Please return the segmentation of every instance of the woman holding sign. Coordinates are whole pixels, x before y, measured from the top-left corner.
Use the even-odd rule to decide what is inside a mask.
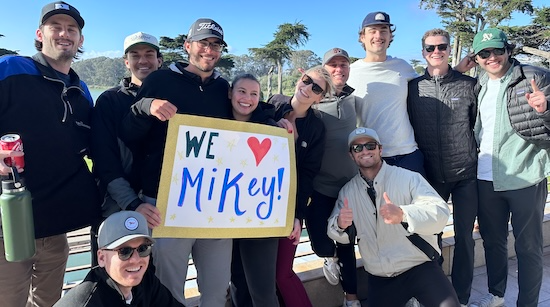
[[[277,261],[277,286],[285,305],[289,307],[307,307],[312,305],[300,280],[292,269],[295,252],[300,239],[303,221],[308,200],[313,190],[313,180],[321,166],[325,136],[325,127],[314,107],[322,98],[333,95],[334,89],[330,74],[321,66],[315,66],[305,72],[297,82],[294,95],[290,97],[278,94],[271,97],[267,102],[276,105],[276,119],[287,119],[293,126],[296,145],[297,188],[295,222],[294,229],[288,238],[280,238],[279,243]]]
[[[246,239],[233,239],[233,254],[231,270],[231,285],[230,289],[232,305],[236,307],[248,306],[265,307],[278,307],[279,303],[276,293],[276,271],[277,251],[279,238],[246,238]],[[259,81],[251,74],[238,75],[233,81],[229,94],[231,101],[233,118],[237,120],[277,126],[277,122],[273,118],[275,114],[274,106],[259,101],[261,90]],[[292,133],[292,126],[288,121],[283,119],[280,125]]]

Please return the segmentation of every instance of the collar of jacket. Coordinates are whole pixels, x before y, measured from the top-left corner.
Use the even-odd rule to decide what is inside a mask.
[[[125,95],[136,97],[137,93],[139,90],[140,86],[137,85],[133,83],[131,83],[131,77],[127,77],[120,80],[120,89]]]
[[[42,52],[37,52],[32,58],[38,65],[36,65],[42,75],[48,78],[57,80],[61,81],[55,70],[51,67],[45,58]],[[74,70],[70,67],[69,73],[71,84],[65,86],[68,88],[75,86],[79,88],[83,91],[79,77]]]
[[[454,72],[451,66],[449,64],[448,66],[448,70],[446,74],[442,76],[436,75],[438,76],[433,76],[429,74],[428,69],[428,68],[425,69],[424,78],[428,80],[434,81],[438,80],[439,81],[444,81],[451,78]]]
[[[205,84],[210,82],[215,79],[216,79],[222,75],[215,69],[214,69],[212,74],[207,78],[205,82],[202,82],[202,81],[201,77],[193,73],[186,70],[184,69],[190,64],[182,61],[178,61],[180,62],[172,63],[169,67],[170,70],[180,74],[188,76],[202,84]]]
[[[126,299],[123,294],[119,288],[118,284],[111,278],[103,267],[98,267],[98,269],[96,272],[99,278],[105,280],[105,282],[108,286],[116,291],[120,295],[121,299],[125,301]],[[138,286],[134,286],[131,290],[132,294],[132,301],[138,301],[138,297],[142,296],[139,290],[139,284]]]

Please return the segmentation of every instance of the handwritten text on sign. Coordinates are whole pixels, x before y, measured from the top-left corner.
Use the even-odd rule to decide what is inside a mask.
[[[164,237],[187,237],[200,238],[284,236],[288,235],[293,221],[294,205],[295,191],[294,156],[293,139],[284,129],[261,125],[226,120],[181,115],[183,124],[173,124],[173,118],[170,122],[157,206],[163,214],[164,226],[154,230],[154,235]]]

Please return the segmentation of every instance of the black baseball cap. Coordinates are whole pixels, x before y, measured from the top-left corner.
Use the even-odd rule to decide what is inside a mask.
[[[200,18],[193,23],[189,30],[187,37],[188,41],[197,41],[212,37],[217,38],[221,40],[223,45],[227,46],[227,45],[223,38],[223,29],[218,23],[211,19],[205,18]]]
[[[65,2],[61,1],[56,1],[58,2],[53,2],[45,5],[42,9],[39,25],[43,25],[46,20],[50,17],[57,14],[65,14],[71,16],[77,23],[81,29],[83,28],[85,23],[78,10],[69,4]]]

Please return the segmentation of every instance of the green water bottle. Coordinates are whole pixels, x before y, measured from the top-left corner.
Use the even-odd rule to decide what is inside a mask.
[[[0,196],[0,212],[2,223],[3,236],[5,253],[6,260],[10,262],[16,262],[25,260],[34,256],[35,252],[35,239],[33,215],[31,194],[26,188],[15,169],[13,169],[13,175],[10,179],[2,180],[2,193]]]

